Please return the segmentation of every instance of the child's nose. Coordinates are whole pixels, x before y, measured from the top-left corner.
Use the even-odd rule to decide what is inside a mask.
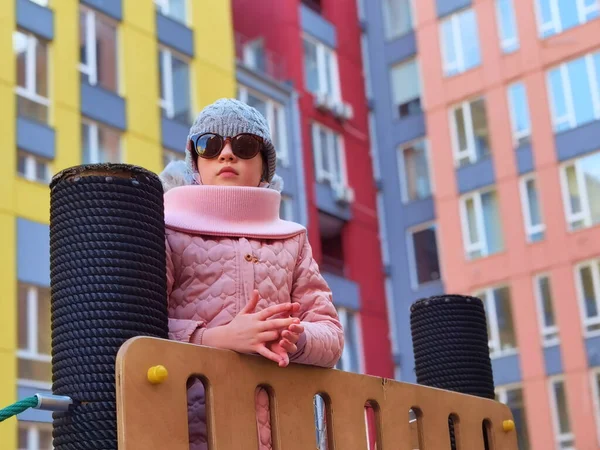
[[[220,159],[227,160],[233,160],[235,157],[234,153],[233,153],[231,145],[229,141],[228,140],[225,144],[223,149],[220,154]]]

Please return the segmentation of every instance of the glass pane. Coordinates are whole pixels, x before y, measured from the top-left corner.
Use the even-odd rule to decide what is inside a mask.
[[[478,160],[488,155],[490,151],[489,146],[489,132],[487,122],[485,99],[479,99],[470,103],[475,146],[477,158]]]
[[[169,11],[168,16],[182,23],[186,23],[186,0],[169,0]]]
[[[517,33],[517,29],[512,1],[513,0],[497,0],[497,8],[498,20],[500,27],[500,33],[501,45],[504,52],[508,53],[516,50],[519,46]]]
[[[82,158],[83,164],[87,164],[98,161],[92,161],[91,146],[90,136],[91,126],[82,122],[81,129],[81,135],[82,145],[81,143],[82,151]]]
[[[319,77],[317,61],[317,48],[315,44],[307,40],[304,40],[304,55],[305,77],[306,88],[310,91],[314,93],[319,92]]]
[[[159,50],[158,54],[159,76],[159,84],[160,100],[165,102],[166,96],[166,89],[164,77],[165,67],[164,68],[165,60],[164,62],[165,56],[165,51]]]
[[[588,208],[590,212],[591,224],[594,225],[600,223],[600,153],[596,153],[582,159],[580,165],[586,188]]]
[[[590,80],[588,74],[586,60],[584,57],[567,63],[567,69],[569,76],[571,90],[575,117],[577,125],[581,125],[594,120],[594,108],[590,85]]]
[[[48,97],[48,49],[46,43],[38,40],[36,47],[36,85],[35,89],[37,94],[43,97]]]
[[[542,312],[543,320],[543,327],[552,327],[556,325],[555,320],[553,306],[553,302],[551,294],[549,278],[545,276],[538,279],[539,286],[539,290],[541,297],[541,302],[543,310]]]
[[[565,389],[563,381],[557,381],[553,383],[554,385],[554,393],[556,402],[557,412],[559,423],[559,428],[560,434],[566,434],[571,432]]]
[[[46,123],[48,119],[48,110],[47,106],[31,100],[20,95],[17,95],[17,112],[19,117],[28,118],[38,122]]]
[[[394,106],[398,109],[399,106],[420,97],[420,84],[416,59],[399,65],[394,66],[391,71],[391,81]]]
[[[528,133],[530,128],[530,122],[525,86],[524,84],[519,82],[514,84],[509,87],[509,96],[511,112],[511,116],[513,121],[513,133],[521,135],[524,133]]]
[[[552,17],[552,12],[550,2],[553,0],[536,0],[538,3],[538,8],[540,16],[540,20],[542,29],[540,34],[545,38],[555,34],[556,30],[554,29]]]
[[[98,146],[99,162],[121,162],[120,147],[120,134],[114,130],[104,127],[98,126]]]
[[[508,287],[501,287],[503,288],[498,288],[493,291],[499,332],[500,348],[499,350],[503,351],[516,348],[516,341],[513,322],[510,291]]]
[[[560,69],[554,69],[548,73],[548,78],[550,86],[553,118],[555,132],[562,131],[571,127],[570,125],[566,120],[568,114],[564,88],[562,77]]]
[[[592,81],[595,82],[598,92],[600,92],[600,52],[598,52],[593,55],[593,59],[596,75],[596,79]],[[600,7],[599,10],[600,12]]]
[[[79,34],[80,44],[79,42],[80,48],[80,60],[83,65],[88,65],[87,50],[87,42],[86,38],[87,34],[87,12],[80,10],[79,17],[79,28],[80,32]]]
[[[528,202],[529,213],[531,221],[531,225],[534,226],[542,224],[541,212],[535,180],[531,179],[526,182],[527,203]]]
[[[499,209],[496,191],[481,194],[481,199],[483,214],[485,233],[487,242],[488,254],[490,255],[501,251],[504,249],[503,242],[503,238],[501,222],[499,215]]]
[[[278,155],[286,155],[286,143],[283,138],[282,130],[279,128],[281,123],[281,127],[285,127],[285,114],[282,107],[279,105],[274,105],[274,119],[271,125],[271,133],[274,145]]]
[[[570,206],[570,214],[576,214],[582,212],[582,205],[581,198],[577,181],[577,177],[575,165],[571,165],[565,169]]]
[[[506,403],[513,414],[517,435],[519,450],[529,450],[530,446],[529,444],[525,406],[523,398],[523,392],[521,388],[507,390],[507,399]]]
[[[357,336],[357,326],[355,318],[353,314],[349,312],[347,315],[347,326],[345,329],[345,345],[347,345],[349,350],[348,355],[349,362],[348,366],[343,370],[359,373],[358,345]]]
[[[412,29],[412,21],[410,7],[410,0],[384,0],[383,5],[384,27],[386,39],[391,40],[404,35]]]
[[[21,450],[28,450],[29,448],[29,438],[28,440],[29,429],[27,425],[20,421],[18,423],[18,449]]]
[[[464,117],[464,113],[462,107],[454,109],[454,118],[457,132],[458,146],[458,151],[463,151],[467,149],[467,143],[465,123]]]
[[[430,184],[428,163],[426,150],[424,141],[421,141],[403,150],[404,164],[404,177],[406,181],[407,197],[410,201],[427,198],[431,196],[431,188]]]
[[[250,93],[248,93],[247,98],[247,104],[255,108],[266,118],[267,116],[267,105],[266,101],[262,100],[263,99],[257,97]]]
[[[441,32],[443,59],[445,69],[444,70],[445,75],[450,76],[458,73],[458,64],[456,50],[456,45],[453,27],[451,19],[446,19],[441,25]]]
[[[13,35],[13,49],[16,57],[17,75],[17,85],[24,88],[26,87],[26,58],[28,42],[28,37],[23,33],[16,31]]]
[[[96,46],[97,72],[98,84],[105,89],[115,92],[118,90],[117,42],[117,34],[116,27],[112,24],[107,22],[96,15]]]
[[[321,128],[319,131],[319,137],[321,153],[321,166],[324,172],[331,173],[332,169],[330,166],[329,161],[328,152],[329,154],[328,141],[328,134]]]
[[[475,244],[480,241],[477,224],[474,202],[473,198],[470,198],[465,201],[467,217],[467,222],[469,237],[469,244]]]
[[[591,319],[598,317],[598,312],[596,294],[594,288],[592,274],[592,266],[585,266],[580,269],[580,277],[584,299],[586,318]]]
[[[440,273],[435,228],[433,227],[413,233],[414,252],[417,278],[418,285],[440,279]]]
[[[331,50],[327,49],[325,52],[325,60],[326,68],[325,66],[326,74],[325,78],[326,82],[326,92],[330,95],[335,97],[335,86],[337,75],[335,71],[335,65],[334,61],[335,55]]]
[[[192,115],[191,110],[190,79],[190,75],[188,63],[172,55],[172,70],[173,92],[173,101],[174,115],[173,119],[186,124],[190,122]]]
[[[35,164],[35,174],[36,180],[41,181],[47,181],[48,177],[48,166],[46,161],[36,159]]]
[[[38,342],[38,354],[51,355],[51,334],[50,293],[50,289],[39,287],[38,290],[38,316],[37,320]]]
[[[475,11],[471,9],[460,14],[459,18],[460,24],[459,26],[461,35],[464,64],[464,71],[480,65],[480,61],[481,63],[477,21]]]
[[[51,361],[38,361],[21,358],[18,358],[18,375],[19,379],[35,381],[48,382],[52,381],[52,376]]]
[[[25,176],[26,174],[26,164],[27,158],[25,154],[19,152],[18,154],[17,163],[17,171],[20,175]]]
[[[576,4],[573,0],[558,0],[558,8],[560,21],[563,31],[573,27],[579,25],[578,8]]]
[[[343,157],[342,153],[343,149],[340,142],[340,137],[336,134],[332,134],[333,138],[334,152],[335,159],[334,160],[335,167],[333,167],[334,173],[335,182],[339,185],[343,185],[342,169],[342,165]]]
[[[18,333],[18,348],[21,350],[29,350],[28,335],[28,314],[27,291],[27,286],[20,283],[18,285],[18,325],[17,329]]]

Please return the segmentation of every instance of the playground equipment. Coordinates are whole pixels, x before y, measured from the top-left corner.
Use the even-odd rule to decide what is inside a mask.
[[[487,328],[481,300],[462,296],[443,296],[418,301],[410,311],[418,385],[333,370],[295,365],[282,369],[262,358],[167,340],[166,282],[162,188],[156,175],[142,168],[120,164],[76,166],[56,175],[51,184],[51,258],[53,393],[58,395],[44,400],[54,412],[54,445],[56,450],[87,449],[119,450],[188,449],[188,427],[186,383],[190,376],[200,376],[205,385],[209,448],[213,450],[258,449],[254,394],[257,387],[265,387],[270,396],[272,441],[275,449],[316,449],[313,399],[318,393],[326,401],[327,449],[350,450],[367,448],[365,404],[373,409],[376,450],[424,450],[462,449],[516,450],[517,444],[511,411],[495,400],[491,367],[487,347]],[[416,420],[409,422],[409,410]]]

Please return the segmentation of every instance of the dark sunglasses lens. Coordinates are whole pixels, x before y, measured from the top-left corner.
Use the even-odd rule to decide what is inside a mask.
[[[196,151],[201,158],[211,159],[215,157],[220,153],[222,146],[222,139],[219,135],[213,134],[202,134],[196,141]]]
[[[257,138],[252,135],[248,134],[241,134],[236,136],[232,144],[232,150],[235,155],[242,159],[250,159],[257,155],[260,150],[262,144]]]

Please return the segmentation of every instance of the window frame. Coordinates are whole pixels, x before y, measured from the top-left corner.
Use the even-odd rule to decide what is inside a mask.
[[[357,366],[357,372],[352,372],[344,369],[346,372],[362,374],[364,373],[364,364],[362,335],[360,323],[360,313],[345,307],[336,306],[337,314],[343,330],[350,330],[354,336],[356,344]],[[351,364],[348,362],[350,349],[345,345],[342,351],[342,354],[339,361],[336,365],[336,369],[341,362],[341,366],[345,367]],[[353,316],[353,327],[349,326],[348,318],[349,314]],[[349,342],[347,338],[345,342]]]
[[[80,124],[89,126],[90,133],[88,137],[88,141],[90,145],[90,160],[89,164],[95,164],[100,162],[99,157],[99,131],[100,127],[106,128],[119,134],[119,162],[124,162],[124,156],[123,137],[121,131],[108,126],[83,117]],[[81,145],[81,159],[83,162],[83,145]]]
[[[272,134],[275,122],[277,118],[277,130],[279,134],[277,137],[278,142],[280,145],[275,148],[278,160],[284,168],[289,166],[289,158],[288,139],[286,123],[287,112],[285,106],[279,102],[257,91],[242,84],[238,84],[238,99],[246,104],[248,99],[248,93],[266,103],[266,110],[267,116],[266,118]],[[279,109],[279,116],[275,113]]]
[[[528,101],[527,91],[525,83],[521,81],[518,81],[511,84],[507,87],[507,95],[513,142],[514,147],[517,148],[521,145],[519,140],[526,138],[530,141],[531,135],[531,120]],[[525,105],[527,109],[528,128],[524,130],[517,130],[516,111],[516,107],[511,94],[511,88],[515,87],[522,84],[523,88]]]
[[[590,12],[600,11],[600,3],[596,2],[596,7],[591,7],[587,6],[580,0],[576,0],[575,4],[579,21],[577,25],[567,28],[568,29],[563,28],[559,9],[558,0],[547,0],[551,16],[550,22],[542,22],[543,20],[541,9],[540,2],[545,0],[535,0],[534,4],[538,37],[541,39],[547,39],[560,34],[566,30],[580,26],[595,18],[587,19]],[[543,34],[547,31],[554,31],[547,36]]]
[[[544,272],[533,275],[533,285],[534,295],[536,302],[536,309],[538,318],[540,334],[542,341],[542,345],[544,348],[554,346],[560,344],[560,336],[559,328],[557,324],[547,327],[544,320],[545,312],[540,283],[542,278],[547,278],[550,292],[550,301],[552,304],[554,319],[556,322],[556,317],[554,299],[552,295],[552,285],[550,273]]]
[[[461,224],[461,229],[465,253],[465,257],[467,261],[471,261],[490,256],[501,252],[501,251],[491,254],[489,252],[489,247],[485,230],[485,221],[484,217],[481,197],[487,193],[493,192],[496,194],[498,202],[498,208],[500,208],[500,200],[498,191],[494,185],[466,193],[459,197],[459,205]],[[469,234],[468,217],[466,203],[469,198],[473,199],[477,232],[479,239],[478,243],[471,244]],[[480,251],[482,255],[474,258],[469,257],[470,252]]]
[[[281,195],[280,212],[280,216],[284,215],[283,216],[283,220],[290,221],[294,221],[294,199],[290,196],[283,194]]]
[[[316,61],[319,84],[319,88],[318,92],[314,92],[310,91],[305,80],[304,85],[304,89],[314,95],[323,95],[328,97],[335,103],[341,103],[342,101],[340,76],[337,53],[336,51],[321,41],[313,37],[306,33],[302,33],[302,42],[307,41],[316,46]],[[331,69],[334,78],[330,81],[332,89],[331,93],[327,92],[324,88],[327,84],[327,77],[326,58],[328,52],[331,56],[331,60],[332,64]],[[303,55],[303,65],[306,65],[306,62]]]
[[[19,448],[19,450],[40,450],[40,429],[44,428],[52,434],[52,422],[38,422],[30,421],[18,420],[18,428],[26,429],[27,435],[27,440],[28,446],[25,448]]]
[[[527,241],[530,243],[534,243],[539,242],[545,239],[546,226],[544,221],[542,204],[539,190],[537,186],[537,179],[535,173],[530,173],[519,178],[519,190],[522,210]],[[532,224],[531,209],[527,188],[527,183],[533,180],[538,200],[538,204],[540,211],[540,215],[541,223],[537,224]],[[542,239],[535,241],[532,240],[532,236],[539,233],[543,233]]]
[[[582,321],[584,337],[588,338],[598,336],[600,336],[600,259],[596,258],[583,261],[575,265],[574,269],[575,283],[580,312],[580,316]],[[582,280],[580,275],[581,269],[590,267],[595,297],[594,299],[598,313],[598,316],[594,318],[588,318],[586,313],[585,300]],[[588,331],[589,326],[598,326],[597,330]]]
[[[440,21],[439,26],[440,47],[442,55],[442,70],[444,78],[449,78],[454,77],[481,66],[481,50],[479,34],[479,25],[476,12],[471,6],[455,12]],[[460,31],[461,25],[460,20],[461,16],[469,11],[475,16],[475,22],[477,29],[477,33],[479,57],[479,64],[466,68],[465,61],[464,48],[462,38]],[[451,23],[453,40],[448,43],[444,36],[443,27],[446,22]],[[448,62],[447,45],[451,45],[454,51],[455,61]]]
[[[434,196],[434,183],[430,161],[431,161],[431,154],[429,141],[425,136],[399,145],[396,150],[398,163],[398,172],[400,183],[402,203],[407,204],[431,198]],[[419,198],[413,200],[409,198],[408,190],[408,182],[406,174],[405,155],[406,150],[422,142],[423,143],[427,166],[427,173],[430,193],[427,197]]]
[[[569,231],[573,232],[592,227],[592,219],[589,204],[589,198],[581,166],[581,162],[586,156],[574,159],[565,162],[559,166],[560,172],[560,181],[564,207],[567,224]],[[582,207],[580,212],[573,212],[569,194],[567,173],[567,169],[573,165],[575,173],[578,192],[581,200]],[[583,224],[582,228],[574,228],[572,224],[582,220]]]
[[[428,221],[412,227],[411,227],[406,230],[407,249],[411,287],[413,291],[417,291],[417,290],[435,283],[441,282],[442,278],[442,272],[438,232],[438,224],[434,221]],[[439,278],[436,280],[432,280],[419,284],[418,279],[418,273],[414,243],[414,234],[421,231],[426,230],[432,228],[434,229],[435,240],[438,256]]]
[[[332,188],[348,188],[348,184],[345,151],[343,136],[331,129],[317,122],[312,122],[312,132],[313,156],[315,162],[315,177],[317,182],[321,183],[328,182]],[[339,173],[334,173],[326,172],[322,166],[323,152],[320,130],[324,130],[326,137],[327,149],[330,145],[335,151],[328,150],[327,156],[330,167],[332,167]],[[335,149],[336,135],[339,148]],[[334,154],[338,153],[339,157]]]
[[[194,104],[192,92],[193,79],[191,62],[189,58],[169,47],[162,45],[158,45],[159,69],[159,73],[161,64],[163,68],[163,77],[159,92],[159,105],[162,114],[164,110],[165,117],[170,120],[174,120],[175,114],[173,76],[173,56],[187,64],[189,73],[190,83],[188,87],[190,106],[190,114],[194,108]],[[161,89],[165,94],[165,98],[162,98]],[[188,117],[188,121],[192,122],[192,117]],[[159,80],[160,83],[160,75]]]
[[[389,76],[391,92],[394,120],[400,120],[423,113],[421,101],[423,94],[423,84],[421,80],[421,68],[420,61],[417,56],[415,56],[401,61],[389,66]],[[408,66],[410,64],[414,64],[416,81],[418,86],[418,95],[409,99],[403,103],[396,103],[396,96],[394,78],[395,69]],[[399,106],[409,104],[414,102],[418,99],[420,112],[403,116],[400,115]]]
[[[590,369],[590,380],[592,384],[592,392],[597,433],[597,438],[600,443],[600,390],[598,384],[597,378],[600,378],[600,367],[596,367]]]
[[[17,150],[17,164],[20,157],[23,157],[25,161],[25,172],[23,173],[19,172],[17,167],[17,174],[22,178],[30,182],[43,183],[49,183],[52,177],[52,166],[50,161],[44,158],[42,158],[36,155],[22,150]],[[42,179],[37,177],[37,169],[36,165],[39,163],[44,164],[46,176]]]
[[[520,42],[518,28],[514,6],[514,0],[496,0],[495,3],[495,8],[496,22],[499,33],[500,48],[501,48],[503,54],[510,54],[520,50]],[[515,25],[514,36],[510,38],[503,38],[504,30],[503,23],[501,19],[502,15],[501,14],[500,5],[502,1],[505,1],[509,3],[512,19]]]
[[[50,110],[50,90],[51,88],[49,80],[50,50],[48,43],[35,35],[19,28],[14,33],[18,33],[25,36],[27,40],[27,44],[25,56],[25,86],[23,87],[18,85],[18,79],[15,83],[15,91],[17,95],[35,103],[46,107],[46,121],[43,123],[48,123]],[[39,43],[43,43],[46,47],[47,62],[46,79],[46,83],[48,91],[48,98],[39,95],[36,90],[37,80],[37,68],[36,49]],[[13,55],[16,56],[13,47]]]
[[[403,37],[407,35],[415,30],[416,16],[416,11],[414,6],[414,0],[404,0],[409,3],[410,27],[406,32],[400,33],[393,33],[386,23],[388,21],[388,17],[386,14],[386,10],[387,8],[386,3],[396,0],[383,0],[382,3],[381,11],[383,15],[383,32],[384,38],[386,42],[392,42]]]
[[[468,158],[468,165],[477,163],[486,157],[478,159],[472,114],[472,104],[482,99],[486,108],[486,124],[488,127],[488,139],[489,137],[489,126],[487,112],[487,106],[485,96],[476,96],[454,105],[450,107],[449,112],[450,129],[452,144],[451,143],[454,159],[454,164],[455,168],[463,167],[460,162],[464,157]],[[458,129],[458,125],[455,119],[455,110],[462,109],[465,126],[465,134],[467,145],[465,150],[460,149]]]
[[[190,3],[186,0],[184,1],[185,7],[185,17],[183,21],[177,18],[173,17],[170,13],[171,8],[171,4],[170,0],[154,0],[154,3],[160,14],[161,14],[176,22],[187,26],[189,24],[190,10]]]
[[[575,436],[572,430],[570,433],[561,433],[560,428],[559,415],[556,395],[555,394],[555,384],[561,382],[563,385],[563,389],[565,393],[565,401],[567,409],[566,413],[569,419],[569,423],[572,429],[572,423],[568,402],[568,397],[565,380],[563,375],[548,377],[548,385],[550,405],[552,419],[554,438],[555,443],[559,448],[563,449],[562,444],[567,441],[575,441]],[[565,450],[575,450],[575,446],[563,448]]]
[[[38,362],[52,363],[52,355],[48,355],[38,352],[39,332],[38,322],[39,316],[39,288],[49,288],[28,283],[22,282],[18,283],[27,288],[27,349],[20,349],[17,342],[17,349],[16,353],[17,359],[21,359]],[[18,385],[24,385],[42,389],[50,389],[52,382],[44,382],[37,380],[32,380],[18,377],[17,382]]]
[[[501,348],[500,336],[496,306],[493,295],[495,290],[504,288],[508,288],[510,299],[511,315],[513,310],[512,298],[512,294],[510,285],[506,283],[501,283],[480,289],[473,293],[473,296],[482,299],[483,303],[489,330],[488,343],[490,360],[519,354],[519,349],[516,331],[514,328],[514,317],[511,317],[513,324],[513,333],[515,340],[515,348],[503,350]],[[485,294],[483,298],[481,296]]]
[[[86,21],[85,47],[87,64],[82,63],[80,59],[78,67],[80,73],[87,75],[89,84],[111,92],[111,90],[99,85],[98,77],[97,54],[96,43],[97,45],[96,20],[101,20],[115,27],[115,59],[116,85],[115,94],[120,95],[121,91],[121,60],[120,41],[121,43],[119,22],[87,6],[80,4],[78,14],[85,13]],[[95,45],[90,45],[91,41]]]

